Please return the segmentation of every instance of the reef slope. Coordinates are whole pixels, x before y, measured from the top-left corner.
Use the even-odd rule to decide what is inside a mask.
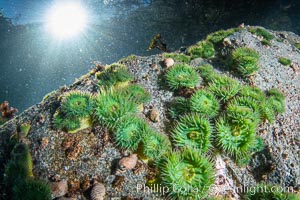
[[[29,144],[34,165],[33,170],[34,176],[44,180],[49,181],[57,177],[68,181],[69,190],[67,195],[79,199],[84,199],[92,179],[96,179],[106,185],[106,200],[115,197],[129,197],[149,199],[159,198],[164,199],[156,190],[153,194],[137,189],[137,185],[146,184],[147,174],[152,173],[151,169],[143,161],[139,160],[137,169],[119,172],[117,164],[120,158],[130,153],[116,147],[113,139],[104,127],[98,126],[88,128],[73,134],[58,130],[53,128],[53,115],[60,104],[58,100],[61,95],[72,90],[79,90],[94,93],[98,91],[98,82],[95,73],[91,72],[76,80],[72,85],[61,88],[47,95],[40,103],[29,108],[22,113],[0,127],[0,144],[1,182],[3,182],[5,166],[10,153],[9,141],[13,134],[18,133],[18,127],[25,123],[30,124],[30,129],[28,135],[23,141]],[[245,29],[234,33],[227,37],[235,48],[245,46],[255,49],[260,55],[259,68],[256,75],[252,77],[251,83],[264,91],[276,87],[284,94],[286,107],[285,112],[277,116],[275,122],[271,124],[266,122],[259,127],[259,135],[263,138],[266,145],[264,150],[253,155],[249,164],[245,167],[239,167],[228,157],[221,155],[214,159],[218,177],[222,177],[226,181],[219,187],[224,189],[220,194],[229,194],[238,199],[240,194],[235,191],[234,187],[255,185],[261,181],[280,185],[284,187],[291,187],[295,190],[299,190],[300,180],[300,99],[300,76],[298,72],[300,61],[300,51],[294,45],[300,42],[300,37],[290,32],[280,32],[270,31],[275,37],[270,45],[263,45],[260,38]],[[152,101],[146,104],[141,115],[154,129],[164,133],[167,128],[167,103],[173,98],[174,94],[162,86],[160,82],[164,70],[162,54],[145,57],[136,56],[119,61],[126,66],[134,76],[134,80],[152,94]],[[224,67],[222,60],[233,47],[224,45],[216,56],[210,59],[196,58],[189,64],[195,67],[204,63],[211,63],[219,73],[231,74],[232,70]],[[159,121],[154,123],[149,119],[149,111],[155,107],[159,112]],[[289,58],[292,62],[292,66],[285,66],[278,62],[279,57]],[[5,199],[5,192],[1,183],[0,189],[1,199]],[[246,82],[243,78],[237,77],[242,84]],[[92,71],[98,70],[96,66]]]

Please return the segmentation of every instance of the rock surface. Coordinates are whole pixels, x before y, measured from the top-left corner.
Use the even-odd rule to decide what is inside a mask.
[[[3,180],[4,167],[9,154],[7,145],[11,136],[17,132],[17,128],[20,124],[30,122],[31,128],[28,136],[34,167],[33,171],[35,176],[45,180],[52,176],[57,174],[68,182],[77,181],[81,183],[88,178],[96,178],[102,180],[106,189],[106,199],[129,196],[137,198],[150,199],[158,198],[164,199],[158,192],[150,193],[137,189],[137,185],[144,185],[146,181],[146,176],[149,172],[149,168],[145,167],[137,173],[131,170],[125,171],[121,178],[117,177],[111,170],[122,156],[124,152],[116,147],[112,138],[108,138],[105,128],[98,126],[72,134],[54,129],[52,123],[54,113],[59,106],[58,97],[64,93],[74,89],[97,93],[97,80],[93,72],[82,77],[69,87],[63,87],[47,95],[42,102],[29,108],[25,111],[0,127],[0,143],[1,183]],[[252,156],[251,162],[247,167],[241,168],[225,156],[221,156],[216,159],[216,167],[221,191],[213,191],[211,193],[230,194],[238,200],[239,196],[234,189],[235,187],[256,185],[260,181],[276,184],[286,187],[298,188],[300,184],[300,135],[300,77],[292,67],[282,66],[277,59],[282,56],[291,59],[295,66],[300,66],[300,52],[293,44],[300,41],[300,37],[290,32],[272,32],[278,40],[274,39],[271,46],[263,46],[260,40],[248,31],[244,30],[227,37],[235,47],[245,46],[256,49],[260,55],[260,67],[258,73],[252,80],[253,84],[265,91],[275,87],[284,93],[286,100],[286,112],[276,117],[276,121],[272,124],[265,123],[259,127],[259,135],[263,137],[266,146],[264,150]],[[163,58],[161,54],[147,57],[138,57],[123,62],[134,76],[135,81],[152,94],[152,101],[144,105],[143,116],[152,127],[161,132],[165,132],[166,120],[166,105],[173,97],[173,93],[161,87],[159,83],[161,75],[156,72],[164,70],[162,64]],[[196,66],[200,63],[211,63],[219,73],[230,73],[217,58],[211,59],[202,59],[194,60],[190,64]],[[146,117],[153,107],[158,109],[160,120],[151,121]],[[80,200],[83,195],[79,189],[72,194]],[[230,51],[229,46],[224,46],[222,50],[225,54]],[[3,189],[1,184],[0,189],[1,199],[5,199]],[[244,79],[238,79],[244,84]],[[43,119],[41,124],[41,115]]]

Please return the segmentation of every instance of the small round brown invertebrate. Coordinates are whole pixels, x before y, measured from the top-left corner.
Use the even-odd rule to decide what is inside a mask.
[[[155,108],[150,111],[150,116],[149,116],[151,121],[155,122],[159,122],[161,120],[159,118],[160,114],[158,110],[158,109]]]
[[[50,185],[51,190],[52,194],[52,198],[55,198],[63,196],[68,192],[68,185],[66,180],[62,180],[58,182],[51,182]]]
[[[173,66],[175,62],[174,61],[172,58],[166,58],[166,60],[165,58],[163,62],[165,67],[166,69],[167,67],[167,69]]]
[[[224,38],[223,43],[224,46],[231,46],[231,44],[232,44],[230,39],[228,38]]]
[[[91,200],[104,200],[105,195],[106,191],[105,187],[102,183],[98,183],[96,182],[93,186],[93,187],[90,194]]]
[[[132,154],[128,157],[126,157],[122,158],[119,162],[119,165],[121,169],[129,170],[133,169],[136,165],[138,160],[137,154]]]

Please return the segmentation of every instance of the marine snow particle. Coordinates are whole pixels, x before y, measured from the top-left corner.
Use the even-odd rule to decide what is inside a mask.
[[[92,186],[94,187],[92,188],[90,196],[91,196],[91,200],[104,200],[105,195],[106,191],[105,186],[101,183],[96,183]]]
[[[138,159],[137,154],[132,154],[128,157],[126,157],[122,158],[119,162],[119,165],[121,169],[131,170],[132,169],[136,166]]]
[[[166,58],[166,60],[165,58],[163,62],[165,67],[166,69],[167,67],[167,69],[173,66],[175,62],[174,61],[172,58]]]

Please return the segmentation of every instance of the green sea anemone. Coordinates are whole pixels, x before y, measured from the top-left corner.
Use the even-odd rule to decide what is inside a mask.
[[[53,123],[54,127],[61,130],[70,131],[75,130],[80,128],[80,122],[78,118],[68,118],[62,115],[60,111],[57,111],[54,115]]]
[[[259,54],[253,49],[252,49],[245,47],[242,47],[235,49],[232,54],[232,60],[237,69],[237,70],[242,76],[247,77],[253,75],[258,69]]]
[[[285,66],[287,66],[291,65],[292,61],[289,59],[284,57],[280,57],[278,60],[278,62]]]
[[[99,94],[96,101],[96,108],[94,113],[95,117],[99,123],[109,128],[112,128],[116,126],[119,119],[130,114],[138,113],[137,112],[137,106],[135,102],[129,100],[129,98],[119,93],[114,92],[110,91],[106,91]]]
[[[276,113],[284,113],[285,111],[285,104],[283,99],[278,98],[274,96],[272,96],[268,98],[267,101],[272,105],[273,109],[275,112]]]
[[[63,96],[60,110],[66,117],[70,118],[74,118],[87,117],[91,115],[93,107],[93,101],[90,94],[89,93],[85,93],[78,91],[71,91]]]
[[[216,141],[219,147],[226,153],[237,158],[239,158],[244,155],[248,153],[251,148],[255,144],[256,126],[255,124],[250,122],[246,121],[241,125],[231,123],[226,119],[222,116],[217,122],[215,127],[216,129]]]
[[[188,53],[190,54],[192,58],[199,58],[197,57],[208,58],[213,57],[215,55],[215,51],[214,46],[211,42],[207,41],[200,41],[202,42],[198,42],[197,45],[192,46],[188,49]]]
[[[216,32],[212,33],[208,35],[206,40],[207,40],[215,44],[217,44],[223,42],[224,39],[229,36],[233,34],[236,30],[237,29],[229,29],[227,30],[220,30]]]
[[[260,184],[254,188],[254,190],[249,191],[246,193],[244,198],[247,200],[276,200],[298,200],[300,197],[298,194],[289,193],[284,191],[282,187],[276,185]]]
[[[98,73],[96,75],[99,80],[99,84],[100,86],[109,87],[121,82],[133,81],[133,76],[128,72],[125,65],[115,63],[110,65],[105,69],[105,71]]]
[[[203,114],[209,117],[215,117],[218,113],[219,107],[220,109],[219,103],[216,98],[211,92],[204,90],[198,90],[197,92],[192,95],[190,99],[191,111],[197,112],[198,113]]]
[[[196,86],[199,82],[199,77],[195,69],[190,66],[186,65],[177,64],[167,71],[165,76],[170,89],[175,90],[176,90],[182,87],[192,88]]]
[[[216,76],[217,76],[219,75],[215,73],[214,70],[213,66],[209,64],[205,64],[201,66],[199,66],[195,69],[200,73],[200,75],[205,82],[209,82],[213,80]]]
[[[300,43],[296,43],[294,44],[297,49],[300,50]]]
[[[237,97],[230,101],[230,102],[228,106],[227,105],[226,113],[232,123],[243,124],[245,120],[252,122],[258,125],[260,121],[260,108],[258,104],[255,100],[250,97]]]
[[[267,91],[268,96],[267,100],[270,105],[272,105],[273,109],[276,113],[283,113],[285,110],[285,104],[284,102],[285,98],[283,94],[277,89],[275,88],[273,88]]]
[[[209,192],[209,188],[214,182],[214,173],[213,164],[196,150],[194,149],[184,149],[183,152],[174,152],[170,153],[164,157],[160,165],[162,182],[163,185],[169,188],[173,188],[169,192],[169,196],[173,199],[202,199],[206,197]]]
[[[172,53],[164,53],[163,56],[165,58],[172,58],[175,60],[173,61],[180,62],[184,63],[189,64],[190,60],[190,57],[184,54]]]
[[[17,183],[12,189],[13,190],[12,193],[13,197],[11,198],[14,200],[50,200],[52,199],[51,194],[51,190],[48,184],[42,181],[33,179],[27,179],[29,180],[24,180]]]
[[[272,105],[268,100],[265,100],[260,103],[260,111],[261,117],[263,120],[267,120],[269,123],[273,123],[275,120],[275,112]]]
[[[256,136],[255,140],[255,144],[254,145],[251,149],[252,152],[258,152],[263,150],[265,146],[263,138],[259,136]]]
[[[9,189],[15,185],[15,184],[25,179],[33,177],[33,171],[32,173],[33,166],[32,159],[28,145],[27,145],[23,143],[20,143],[16,144],[11,153],[11,158],[5,168],[5,183]]]
[[[253,34],[257,35],[258,36],[262,36],[265,40],[269,41],[275,38],[275,36],[268,31],[262,28],[250,28],[249,31]]]
[[[250,97],[254,99],[254,100],[261,101],[265,100],[266,96],[264,92],[260,89],[258,87],[252,86],[243,86],[239,92],[239,96],[248,97]]]
[[[175,142],[175,145],[181,147],[191,147],[199,149],[200,152],[205,152],[210,148],[211,144],[210,142],[211,138],[212,131],[212,127],[208,119],[198,114],[194,113],[186,115],[185,115],[181,117],[180,118],[172,131],[172,135]]]
[[[271,41],[269,41],[265,39],[264,38],[261,42],[263,45],[268,46],[272,46],[270,42]]]
[[[190,104],[189,100],[183,97],[176,97],[169,103],[169,107],[168,111],[170,118],[174,120],[179,118],[179,116],[183,115],[190,112]]]
[[[129,116],[125,118],[123,118],[117,122],[116,129],[114,132],[116,143],[119,147],[126,149],[133,150],[137,150],[140,140],[141,142],[142,137],[145,133],[146,127],[147,129],[147,124],[141,119],[137,117],[133,116]]]
[[[146,103],[150,101],[151,101],[151,94],[142,87],[141,86],[136,84],[133,84],[121,89],[120,90],[120,94],[127,96],[130,101],[134,101],[137,104],[141,104]]]
[[[268,96],[272,96],[277,98],[280,99],[284,100],[285,98],[282,92],[275,88],[273,88],[267,91]]]
[[[151,130],[144,136],[143,141],[143,154],[148,158],[152,160],[156,160],[156,161],[162,157],[164,155],[171,151],[171,144],[169,139],[167,136],[157,132]]]
[[[213,80],[209,83],[208,88],[209,92],[210,91],[217,97],[222,101],[224,102],[235,96],[239,91],[241,87],[238,81],[232,78],[225,75],[221,75],[213,78]]]

